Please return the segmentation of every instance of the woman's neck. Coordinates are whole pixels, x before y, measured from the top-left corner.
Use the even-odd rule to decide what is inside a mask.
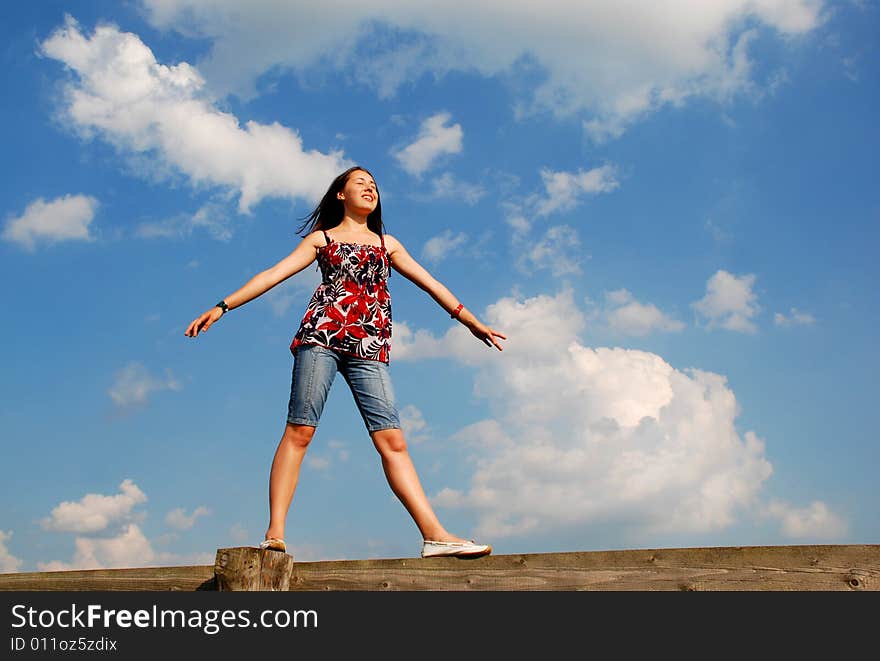
[[[367,233],[372,233],[368,226],[367,220],[367,216],[363,216],[353,215],[346,213],[342,220],[335,228],[338,231],[352,234]]]

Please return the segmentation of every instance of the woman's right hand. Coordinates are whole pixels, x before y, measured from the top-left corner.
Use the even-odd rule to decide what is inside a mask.
[[[197,319],[193,320],[185,332],[185,336],[196,337],[200,331],[207,331],[210,326],[214,323],[224,314],[221,308],[216,306],[200,315]]]

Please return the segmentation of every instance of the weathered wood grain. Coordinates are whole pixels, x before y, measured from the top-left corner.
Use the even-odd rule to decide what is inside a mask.
[[[183,591],[214,590],[214,566],[201,566],[156,567],[38,572],[0,574],[0,590],[33,591]]]
[[[5,574],[0,575],[0,590],[188,590],[247,589],[313,591],[538,591],[600,590],[635,591],[676,590],[701,591],[880,591],[880,545],[805,545],[795,546],[719,547],[496,555],[471,560],[448,558],[408,558],[307,562],[294,562],[290,555],[247,547],[218,549],[215,566],[170,567]]]
[[[787,590],[840,591],[880,590],[880,545],[855,545],[849,546],[717,547],[682,549],[659,549],[490,556],[472,560],[448,558],[346,561],[294,564],[290,590],[358,590],[362,591],[433,590],[471,591],[476,590],[611,590],[652,591],[656,590],[721,591]]]
[[[218,549],[214,569],[216,589],[220,591],[288,591],[294,563],[293,557],[287,553],[250,547],[236,547],[232,548]]]

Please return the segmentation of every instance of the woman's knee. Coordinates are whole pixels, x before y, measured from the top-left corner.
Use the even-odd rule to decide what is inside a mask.
[[[282,442],[290,443],[297,447],[304,449],[308,447],[316,431],[316,427],[307,425],[295,424],[287,422],[282,439]]]
[[[380,454],[393,453],[401,453],[407,451],[407,445],[402,430],[397,428],[375,431],[371,433],[374,444]]]

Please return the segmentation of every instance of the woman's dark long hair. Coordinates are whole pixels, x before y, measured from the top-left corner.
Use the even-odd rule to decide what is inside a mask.
[[[315,230],[327,230],[337,226],[342,220],[344,216],[344,206],[343,201],[337,198],[337,193],[343,189],[351,174],[356,171],[362,171],[373,176],[368,170],[360,166],[354,166],[341,173],[333,181],[317,206],[304,220],[297,233],[304,237]],[[381,237],[384,233],[384,225],[382,219],[380,194],[376,186],[377,204],[375,210],[367,216],[367,225],[369,229]]]

